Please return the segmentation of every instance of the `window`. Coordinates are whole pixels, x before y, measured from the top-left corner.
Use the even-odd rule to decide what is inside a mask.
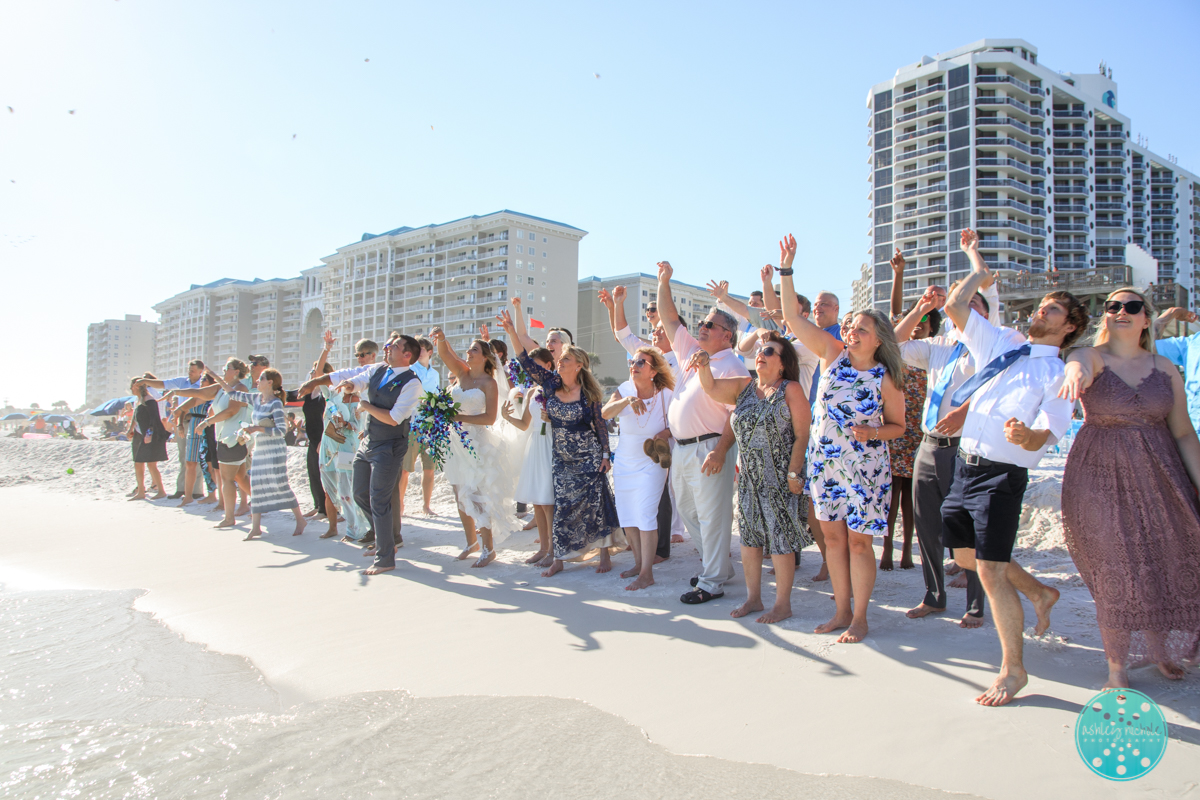
[[[534,283],[534,279],[533,277],[529,277],[528,279],[528,283],[529,285],[533,285]]]
[[[648,291],[649,290],[643,289],[641,293],[643,297],[647,297],[648,295]]]
[[[522,230],[518,230],[517,233],[517,238],[522,239],[524,238],[524,231]]]
[[[527,292],[527,297],[530,301],[534,299],[534,293],[532,292]]]
[[[546,251],[542,251],[541,255],[544,259],[545,258],[547,257],[547,253]]]
[[[524,248],[523,245],[518,244],[517,246],[516,244],[516,252],[520,254],[524,252]]]
[[[547,237],[543,237],[542,239],[543,243],[548,243],[548,239]]]
[[[516,263],[516,267],[517,269],[521,269],[523,267],[523,263],[525,263],[521,260],[517,260]]]
[[[535,265],[533,262],[529,262],[528,267],[529,271],[535,271]]]

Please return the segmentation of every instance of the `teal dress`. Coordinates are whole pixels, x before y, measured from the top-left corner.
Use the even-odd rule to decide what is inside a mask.
[[[353,407],[344,401],[340,393],[335,393],[327,388],[322,388],[326,403],[323,415],[326,430],[331,422],[345,437],[345,442],[340,443],[328,436],[323,436],[319,446],[319,462],[322,485],[327,495],[333,498],[346,523],[346,534],[350,539],[361,540],[370,528],[370,524],[353,498],[352,471],[349,465],[349,459],[358,449],[365,420],[356,415]],[[338,453],[346,453],[341,459],[347,464],[345,468],[338,468]],[[341,423],[349,423],[348,427]]]

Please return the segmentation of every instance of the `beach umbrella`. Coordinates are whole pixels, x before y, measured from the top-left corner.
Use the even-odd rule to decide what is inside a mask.
[[[136,403],[138,399],[134,396],[127,396],[111,399],[96,408],[86,413],[93,416],[110,416],[118,414],[124,407],[128,403]]]
[[[72,421],[70,417],[57,414],[52,414],[45,417],[44,418],[47,423],[60,423]]]
[[[0,421],[4,421],[25,420],[31,418],[27,415],[20,412],[12,412],[0,418]]]

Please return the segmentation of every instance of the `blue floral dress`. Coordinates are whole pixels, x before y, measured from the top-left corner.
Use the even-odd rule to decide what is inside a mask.
[[[882,424],[882,381],[888,378],[882,364],[861,372],[851,365],[845,351],[832,366],[820,376],[807,455],[807,488],[811,495],[819,519],[825,521],[845,521],[850,531],[872,535],[885,531],[892,482],[889,453],[886,442],[878,441],[858,442],[852,437],[851,425]]]

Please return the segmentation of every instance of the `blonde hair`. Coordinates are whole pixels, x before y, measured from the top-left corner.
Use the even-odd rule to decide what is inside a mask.
[[[653,383],[656,390],[669,389],[673,390],[675,386],[673,372],[661,352],[656,348],[649,346],[641,346],[635,351],[635,355],[640,354],[647,356],[654,372]]]
[[[265,378],[271,381],[273,395],[283,403],[286,399],[286,394],[282,387],[282,377],[280,372],[273,368],[267,368],[259,375],[259,380]]]
[[[590,369],[590,357],[584,349],[572,344],[564,344],[562,354],[571,356],[580,363],[581,367],[578,378],[583,394],[592,405],[602,402],[602,391],[600,386]]]
[[[1106,297],[1105,302],[1112,300],[1118,294],[1133,294],[1143,301],[1145,314],[1148,322],[1147,327],[1141,331],[1139,342],[1140,347],[1152,354],[1156,354],[1154,331],[1154,324],[1157,314],[1152,303],[1143,292],[1131,287],[1123,287],[1112,292]],[[1112,316],[1103,311],[1091,346],[1096,346],[1106,343],[1109,339],[1108,321]]]
[[[903,390],[904,386],[904,378],[903,361],[893,328],[886,315],[877,310],[871,309],[856,312],[855,317],[861,316],[872,319],[879,343],[873,355],[874,360],[883,365],[897,388]]]

